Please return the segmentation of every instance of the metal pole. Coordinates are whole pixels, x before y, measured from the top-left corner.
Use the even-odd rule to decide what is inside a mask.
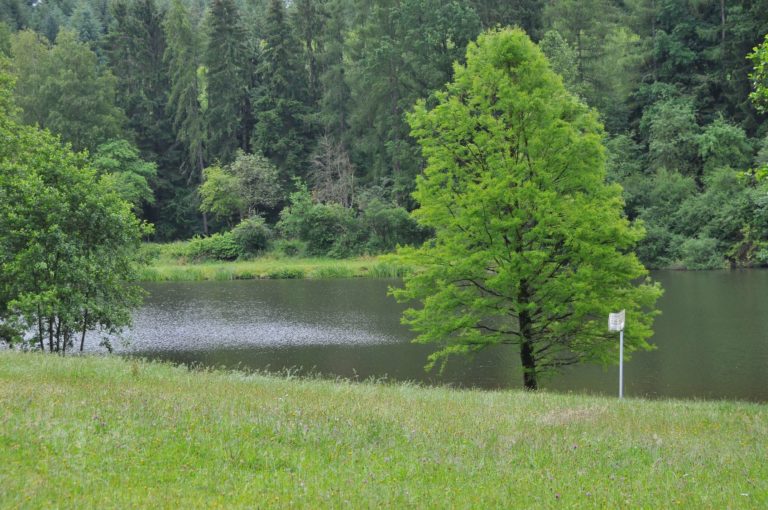
[[[620,332],[620,353],[619,374],[619,399],[623,399],[623,328]]]

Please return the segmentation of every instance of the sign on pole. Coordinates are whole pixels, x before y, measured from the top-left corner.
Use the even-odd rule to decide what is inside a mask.
[[[609,314],[609,331],[623,331],[625,322],[625,310],[622,310],[621,312]]]
[[[625,309],[620,312],[609,314],[609,331],[620,331],[620,347],[619,380],[619,398],[623,399],[623,332],[625,324]]]

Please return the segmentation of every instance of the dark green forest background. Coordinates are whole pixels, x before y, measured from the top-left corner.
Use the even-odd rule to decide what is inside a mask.
[[[763,178],[768,164],[768,122],[749,102],[751,61],[745,58],[768,32],[768,1],[717,0],[508,0],[293,0],[0,0],[0,52],[7,56],[16,79],[15,95],[22,121],[52,130],[76,150],[88,151],[91,164],[110,178],[140,216],[155,225],[154,240],[165,241],[228,230],[239,222],[255,232],[275,224],[286,238],[307,236],[318,254],[344,255],[384,250],[425,236],[404,212],[414,206],[410,193],[424,164],[404,118],[418,98],[427,98],[452,78],[452,63],[463,59],[466,45],[485,29],[509,25],[522,27],[538,43],[569,89],[598,111],[605,126],[609,179],[623,185],[628,218],[644,222],[648,235],[638,249],[647,266],[697,268],[768,265],[768,186]],[[335,225],[314,241],[323,224]]]

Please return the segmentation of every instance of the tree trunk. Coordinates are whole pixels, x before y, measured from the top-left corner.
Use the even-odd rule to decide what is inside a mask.
[[[40,348],[41,352],[45,352],[44,339],[44,328],[40,305],[38,303],[37,307],[38,321],[38,335]]]
[[[49,352],[54,352],[54,336],[53,323],[54,319],[52,317],[48,319],[48,336]]]
[[[519,314],[519,329],[521,337],[520,352],[521,363],[523,368],[524,388],[527,390],[536,390],[538,387],[536,369],[536,362],[534,354],[534,347],[531,338],[531,318],[526,310]],[[521,285],[521,289],[519,297],[521,303],[527,303],[529,296],[527,288],[524,282]]]
[[[524,388],[527,390],[537,390],[538,386],[536,370],[536,366],[533,349],[533,345],[530,340],[524,338],[520,346],[520,356],[523,369],[523,376]]]
[[[84,343],[87,327],[88,311],[87,308],[84,312],[83,325],[82,333],[80,343],[80,352],[83,352],[84,347]]]

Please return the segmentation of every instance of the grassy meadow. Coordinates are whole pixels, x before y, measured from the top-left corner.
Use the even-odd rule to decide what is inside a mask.
[[[750,403],[630,400],[514,391],[491,392],[419,387],[405,384],[362,383],[203,371],[111,357],[62,357],[0,351],[0,508],[671,508],[768,508],[768,406]]]
[[[307,257],[290,257],[275,253],[269,253],[249,260],[225,261],[201,261],[190,259],[183,255],[186,242],[177,242],[164,244],[147,243],[144,247],[145,252],[151,253],[148,264],[139,269],[139,279],[143,281],[184,281],[266,279],[371,277],[390,278],[403,276],[407,270],[374,256],[365,256],[346,259]]]

